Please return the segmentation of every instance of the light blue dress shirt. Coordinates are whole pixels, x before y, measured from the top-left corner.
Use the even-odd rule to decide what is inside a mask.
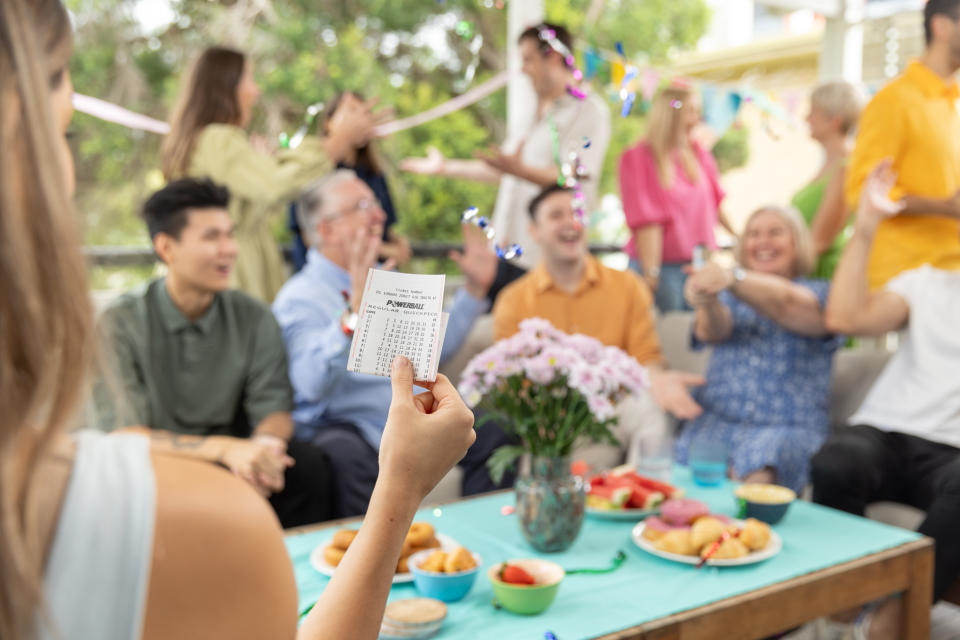
[[[342,332],[340,321],[346,305],[342,291],[351,291],[350,274],[312,248],[307,254],[307,264],[282,287],[273,304],[273,311],[282,330],[289,357],[290,377],[294,392],[294,409],[292,415],[295,422],[297,439],[311,440],[324,425],[353,424],[374,448],[378,450],[392,395],[389,378],[350,372],[346,369],[352,339]],[[488,310],[488,300],[476,300],[462,288],[456,294],[449,310],[450,316],[440,358],[441,363],[458,351],[477,318]]]

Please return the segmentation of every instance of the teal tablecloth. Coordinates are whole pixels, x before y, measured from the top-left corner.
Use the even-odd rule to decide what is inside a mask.
[[[527,617],[492,608],[492,590],[483,569],[467,598],[449,605],[448,617],[438,638],[543,639],[545,630],[553,631],[559,640],[595,637],[753,590],[919,539],[916,533],[800,501],[792,505],[785,519],[774,528],[783,539],[783,551],[768,561],[744,567],[698,569],[651,556],[634,545],[629,535],[634,523],[603,520],[588,516],[577,540],[567,552],[556,554],[537,554],[524,542],[514,515],[501,515],[501,508],[514,502],[513,493],[504,493],[422,511],[418,516],[482,556],[485,567],[507,558],[544,557],[568,568],[606,566],[619,548],[627,552],[627,560],[619,570],[605,575],[567,575],[551,608],[539,616]],[[309,554],[314,547],[331,539],[332,530],[287,537],[287,547],[294,564],[301,609],[315,601],[329,580],[309,567]],[[715,512],[735,515],[731,485],[707,489],[692,486],[687,469],[676,469],[674,483],[688,488],[688,496],[706,501]],[[412,584],[393,586],[390,600],[417,596]]]

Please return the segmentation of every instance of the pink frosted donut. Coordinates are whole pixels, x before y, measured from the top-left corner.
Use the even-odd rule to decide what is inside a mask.
[[[675,525],[687,525],[698,518],[706,515],[710,512],[708,506],[704,503],[694,499],[683,498],[667,500],[660,505],[660,510],[662,518],[668,523]]]
[[[688,530],[692,528],[687,525],[674,525],[667,522],[661,518],[656,516],[649,516],[644,521],[644,527],[642,536],[648,540],[655,541],[671,530],[684,529]]]

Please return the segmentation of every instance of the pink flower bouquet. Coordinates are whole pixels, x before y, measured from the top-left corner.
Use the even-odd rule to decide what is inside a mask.
[[[542,318],[531,318],[522,322],[518,333],[493,345],[474,357],[464,370],[459,389],[468,404],[486,410],[488,417],[500,419],[505,430],[517,436],[521,445],[499,447],[488,463],[495,482],[525,452],[538,456],[560,457],[569,456],[577,439],[585,437],[593,441],[617,442],[609,428],[616,423],[615,407],[625,397],[642,393],[648,387],[647,370],[619,348],[608,346],[589,336],[564,334]]]

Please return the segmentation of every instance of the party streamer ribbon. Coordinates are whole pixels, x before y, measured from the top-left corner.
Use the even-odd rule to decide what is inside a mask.
[[[415,127],[462,109],[475,103],[505,86],[508,80],[509,72],[503,71],[494,77],[463,94],[419,114],[380,125],[374,129],[375,136],[384,137],[411,128]]]
[[[117,105],[85,95],[74,93],[72,100],[74,108],[78,111],[101,119],[106,121],[125,126],[129,128],[165,135],[170,131],[169,124],[128,110]]]
[[[375,135],[383,137],[421,125],[467,107],[490,95],[505,86],[508,80],[508,72],[504,71],[467,92],[435,107],[416,115],[382,124],[375,128]],[[166,135],[170,130],[169,124],[134,112],[109,102],[88,96],[74,93],[73,104],[76,110],[103,120],[131,128]]]

